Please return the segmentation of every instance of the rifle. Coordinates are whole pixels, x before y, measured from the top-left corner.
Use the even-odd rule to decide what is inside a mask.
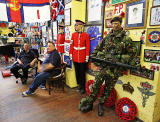
[[[107,64],[105,65],[112,66],[116,66],[123,67],[129,69],[134,69],[138,70],[138,67],[131,65],[126,64],[119,62],[115,62],[107,60],[94,57],[90,57],[90,61],[92,62],[105,63]]]

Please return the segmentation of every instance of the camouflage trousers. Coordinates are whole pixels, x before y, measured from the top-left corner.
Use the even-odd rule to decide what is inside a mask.
[[[110,95],[110,94],[112,91],[119,77],[122,76],[122,72],[123,73],[121,69],[119,68],[104,68],[100,70],[101,71],[97,73],[95,77],[95,81],[93,85],[93,88],[91,89],[91,93],[89,97],[87,97],[87,102],[90,104],[94,104],[92,103],[96,100],[99,93],[101,87],[104,81],[105,83],[105,87],[103,92],[99,100],[99,103],[104,104],[107,99]]]

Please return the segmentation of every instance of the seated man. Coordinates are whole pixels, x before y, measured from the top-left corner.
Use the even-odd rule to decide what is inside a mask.
[[[22,93],[22,96],[25,96],[23,97],[33,94],[38,87],[42,84],[45,84],[46,81],[45,80],[49,77],[52,75],[50,74],[57,75],[61,73],[61,70],[55,68],[59,68],[61,65],[61,60],[60,56],[58,52],[55,48],[55,46],[53,42],[49,42],[48,45],[47,49],[48,53],[48,54],[40,67],[40,72],[35,78],[29,89],[29,90],[26,91]]]
[[[11,69],[11,73],[13,73],[16,78],[21,78],[22,84],[26,84],[28,76],[28,69],[32,67],[33,67],[34,64],[37,60],[38,59],[34,57],[36,57],[34,53],[34,52],[29,49],[29,44],[27,43],[25,43],[23,47],[24,47],[24,49],[20,54],[17,59],[17,63],[14,64]],[[21,68],[23,72],[23,75],[18,72]]]

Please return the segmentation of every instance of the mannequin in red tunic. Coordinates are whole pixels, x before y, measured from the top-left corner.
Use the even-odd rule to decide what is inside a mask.
[[[77,31],[73,33],[71,39],[71,43],[69,53],[70,59],[72,59],[75,67],[76,76],[77,84],[78,84],[78,88],[81,94],[84,94],[85,92],[85,79],[86,63],[88,62],[90,49],[90,42],[89,35],[87,33],[83,32],[83,30],[84,22],[80,20],[75,20],[75,31]]]
[[[58,28],[59,30],[57,37],[57,41],[56,45],[57,47],[57,51],[60,53],[61,57],[61,64],[63,62],[63,58],[64,48],[65,37],[64,30],[64,26],[60,25],[59,26]]]

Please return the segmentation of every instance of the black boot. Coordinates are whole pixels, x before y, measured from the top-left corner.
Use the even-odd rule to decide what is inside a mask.
[[[103,104],[100,104],[99,102],[98,107],[98,116],[103,116],[104,112],[103,108]]]
[[[88,104],[88,105],[81,107],[80,110],[81,112],[86,113],[92,110],[93,108],[93,104]]]

